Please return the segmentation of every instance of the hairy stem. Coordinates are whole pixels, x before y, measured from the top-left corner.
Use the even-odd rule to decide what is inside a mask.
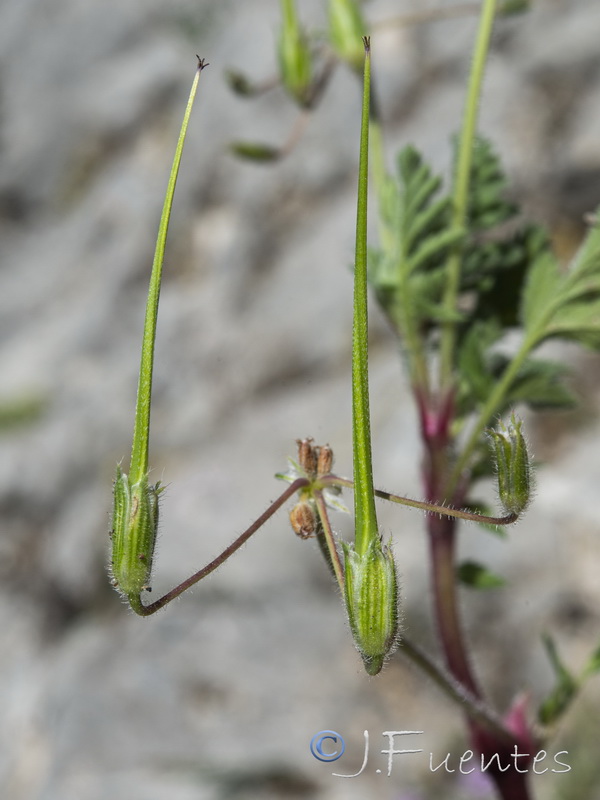
[[[447,696],[461,707],[468,715],[472,719],[481,724],[501,740],[511,743],[514,738],[506,728],[501,718],[492,710],[487,707],[482,701],[467,690],[439,665],[421,648],[403,635],[398,653],[403,655],[414,663],[437,684]]]
[[[518,520],[518,515],[514,513],[498,517],[489,516],[434,503],[416,500],[374,488],[376,497],[408,507],[425,511],[433,514],[493,525],[503,526],[512,524]],[[352,480],[333,475],[329,475],[319,478],[319,483],[323,486],[341,486],[353,489],[354,485]]]

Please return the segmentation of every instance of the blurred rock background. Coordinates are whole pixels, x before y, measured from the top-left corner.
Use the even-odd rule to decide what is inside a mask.
[[[10,800],[270,800],[274,798],[487,798],[489,788],[428,770],[428,755],[467,750],[460,718],[446,699],[399,656],[378,679],[366,679],[350,640],[339,599],[313,545],[295,539],[282,512],[220,571],[154,618],[140,621],[122,605],[106,579],[111,480],[116,461],[128,456],[146,289],[163,193],[197,52],[209,61],[193,116],[174,208],[159,318],[151,463],[166,484],[154,590],[156,597],[216,554],[284,488],[273,480],[300,435],[333,445],[341,474],[351,472],[349,382],[352,256],[360,89],[350,73],[340,67],[297,149],[271,168],[236,161],[226,150],[234,138],[282,143],[294,124],[296,112],[280,89],[252,102],[232,96],[222,76],[232,66],[262,80],[275,74],[276,0],[18,0],[1,0],[0,13],[0,575],[0,787]],[[583,403],[579,412],[530,419],[534,450],[541,460],[536,504],[506,542],[468,527],[463,537],[463,553],[480,558],[511,580],[509,590],[463,597],[478,668],[497,703],[507,705],[518,686],[530,689],[534,706],[553,682],[538,636],[551,629],[576,669],[600,639],[600,525],[597,505],[600,476],[599,364],[598,357],[565,347]],[[600,6],[593,0],[537,0],[532,13],[497,24],[480,125],[495,141],[527,212],[553,226],[557,250],[568,256],[583,232],[582,216],[600,203]],[[467,17],[410,27],[382,26],[373,35],[374,61],[390,154],[407,141],[417,141],[435,166],[448,172],[449,136],[458,126],[476,21]],[[373,307],[372,386],[377,483],[418,496],[418,438],[395,343]],[[569,750],[570,774],[535,777],[537,798],[598,798],[597,736],[600,690],[589,686],[548,751]],[[419,515],[382,509],[384,526],[394,532],[403,585],[406,628],[417,641],[430,642],[426,552]],[[426,750],[401,761],[390,779],[379,774],[384,730],[425,730],[407,746]],[[310,737],[321,729],[336,729],[346,738],[347,754],[331,768],[309,754]],[[416,1],[372,0],[365,9],[373,22],[424,8]],[[330,776],[360,769],[364,729],[371,731],[372,756],[365,773],[353,781]],[[299,0],[305,23],[324,28],[324,2]]]

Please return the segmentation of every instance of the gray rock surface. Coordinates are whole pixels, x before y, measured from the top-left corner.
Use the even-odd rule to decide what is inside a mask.
[[[399,657],[375,680],[366,679],[350,640],[339,598],[314,547],[294,537],[282,512],[216,574],[154,618],[140,621],[122,605],[106,579],[111,479],[115,463],[129,452],[145,296],[156,229],[178,126],[198,52],[209,59],[190,129],[174,210],[160,309],[153,414],[153,474],[166,483],[154,589],[155,597],[214,556],[283,489],[272,478],[304,434],[334,446],[340,473],[351,472],[349,372],[354,204],[360,92],[352,76],[340,68],[295,152],[272,168],[240,163],[226,152],[234,138],[281,143],[294,125],[296,112],[280,90],[250,102],[232,96],[222,77],[233,66],[261,79],[274,73],[278,4],[264,0],[143,0],[2,0],[0,12],[0,400],[43,398],[40,418],[2,434],[0,450],[0,781],[2,796],[14,800],[266,800],[279,797],[337,799],[467,797],[468,785],[440,788],[440,774],[430,775],[426,755],[407,762],[389,779],[374,773],[384,729],[425,730],[417,746],[443,754],[466,750],[460,720],[439,692]],[[597,359],[569,349],[564,356],[577,367],[587,413],[535,423],[534,448],[544,457],[535,506],[506,542],[467,527],[462,549],[511,579],[510,592],[463,598],[479,669],[497,700],[508,704],[515,686],[530,686],[536,701],[553,681],[538,643],[540,630],[552,628],[577,667],[598,640],[600,596],[597,488],[600,483]],[[581,232],[581,215],[600,201],[600,9],[593,0],[539,0],[531,14],[499,24],[482,107],[482,129],[496,140],[520,196],[534,215],[553,223],[569,247]],[[461,19],[375,32],[373,45],[390,154],[407,141],[417,141],[436,166],[448,171],[448,136],[458,125],[475,21]],[[377,483],[403,493],[419,496],[419,446],[413,409],[394,343],[373,307],[372,402]],[[382,509],[382,524],[394,534],[405,599],[405,625],[415,639],[429,642],[427,567],[422,521],[415,512]],[[349,751],[337,770],[312,758],[307,743],[322,728],[343,732]],[[330,776],[360,769],[364,729],[371,732],[373,753],[368,771],[355,781]],[[420,5],[375,0],[367,8],[376,21]],[[580,730],[599,713],[597,685],[575,713]],[[306,22],[324,26],[323,2],[300,2]],[[554,797],[561,775],[538,780],[538,798]]]

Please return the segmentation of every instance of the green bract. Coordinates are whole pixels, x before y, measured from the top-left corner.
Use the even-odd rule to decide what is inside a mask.
[[[398,608],[398,585],[396,569],[391,548],[382,544],[381,539],[377,537],[371,541],[366,551],[361,555],[350,545],[344,544],[345,566],[345,598],[349,621],[355,643],[362,657],[368,675],[375,675],[379,673],[387,657],[395,650],[398,640],[399,617]]]
[[[278,44],[279,63],[282,81],[285,87],[295,100],[302,105],[308,105],[310,98],[310,90],[312,70],[310,49],[303,31],[300,25],[293,0],[282,0],[283,25],[281,29]]]
[[[362,70],[364,59],[364,46],[362,38],[366,32],[366,25],[363,19],[358,3],[353,0],[330,0],[328,12],[329,16],[330,36],[331,45],[341,59],[345,61],[358,71]]]

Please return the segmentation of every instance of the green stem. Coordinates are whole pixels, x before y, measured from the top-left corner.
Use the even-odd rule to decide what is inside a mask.
[[[459,482],[464,470],[468,465],[470,459],[480,440],[481,435],[499,409],[503,402],[506,394],[527,357],[537,342],[535,338],[530,336],[524,340],[515,356],[508,365],[482,409],[470,433],[469,437],[454,466],[446,492],[446,496],[451,496]]]
[[[373,32],[380,30],[389,30],[390,27],[403,27],[425,23],[441,21],[458,17],[474,15],[478,14],[480,10],[480,3],[465,3],[454,6],[434,8],[410,14],[406,14],[381,20],[380,22],[376,22],[372,27]]]
[[[502,719],[479,698],[474,695],[439,665],[423,650],[403,635],[398,653],[405,656],[421,669],[447,696],[461,707],[470,718],[481,724],[496,735],[501,740],[511,744],[514,738],[506,728]]]
[[[356,536],[355,547],[358,554],[364,554],[373,538],[378,535],[373,483],[368,380],[368,323],[367,300],[367,210],[370,86],[370,40],[365,36],[364,84],[361,129],[356,234],[356,243],[354,281],[354,310],[352,361],[353,458],[353,466],[355,487],[354,500]]]
[[[479,26],[469,81],[468,92],[460,138],[454,185],[452,227],[458,230],[463,230],[467,222],[467,218],[472,157],[477,121],[478,108],[496,8],[496,0],[484,0],[482,7]],[[445,322],[442,327],[440,366],[440,387],[447,387],[451,382],[452,377],[456,334],[456,322]],[[453,249],[448,262],[447,271],[447,281],[444,299],[444,309],[449,313],[455,311],[460,282],[462,247],[459,243]]]
[[[320,490],[313,491],[313,493],[322,527],[332,567],[339,587],[343,597],[344,591],[344,571],[336,545],[334,536],[327,511],[326,503]]]
[[[200,73],[207,64],[202,59],[198,59],[198,68],[193,82],[183,120],[172,166],[160,221],[153,263],[146,309],[136,406],[134,430],[129,474],[130,480],[134,484],[142,480],[148,472],[148,459],[152,381],[158,307],[165,247],[175,188],[189,121],[199,81]]]

